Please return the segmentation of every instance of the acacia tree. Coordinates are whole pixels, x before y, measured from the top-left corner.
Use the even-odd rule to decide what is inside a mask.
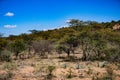
[[[7,41],[5,39],[1,38],[0,39],[0,52],[5,49],[7,45]]]
[[[5,48],[6,42],[2,37],[2,34],[0,32],[0,53],[2,50],[4,46]]]
[[[13,42],[10,44],[10,49],[13,53],[14,51],[14,53],[16,57],[17,60],[19,53],[25,50],[26,48],[26,46],[24,42],[22,41],[24,40],[17,40]]]
[[[88,30],[84,30],[77,35],[78,38],[80,43],[81,48],[83,52],[83,55],[82,60],[95,60],[93,59],[100,60],[105,60],[103,59],[107,60],[118,61],[120,60],[119,56],[120,54],[120,49],[119,51],[120,45],[120,34],[119,32],[115,32],[108,29],[98,29],[100,30],[92,31]]]
[[[58,52],[60,58],[60,53],[61,55],[64,50],[65,52],[65,46],[63,45],[58,45],[56,48],[56,52]]]
[[[9,59],[7,59],[7,58],[10,58],[10,55],[7,50],[8,41],[5,39],[4,38],[0,38],[0,60],[6,60],[6,61],[9,61]],[[7,52],[5,52],[6,50]],[[6,58],[6,57],[8,57]]]
[[[76,47],[77,47],[79,43],[77,37],[75,36],[68,36],[63,42],[62,44],[64,44],[64,50],[63,48],[64,52],[68,53],[67,54],[69,58],[70,56],[71,51],[74,55],[74,51]]]
[[[106,41],[104,33],[103,33],[99,30],[94,31],[90,31],[89,29],[87,30],[85,30],[79,33],[78,37],[79,39],[81,48],[83,52],[83,55],[82,60],[88,60],[92,59],[90,60],[96,59],[97,59],[97,60],[102,58],[105,50],[107,47],[107,41]]]
[[[36,29],[32,30],[29,30],[29,32],[32,32],[30,33],[35,34],[39,32],[39,30],[34,30]]]
[[[0,32],[0,39],[3,35],[2,32],[1,34]]]
[[[69,24],[71,25],[69,26],[78,26],[80,23],[81,22],[77,19],[72,19],[66,22]]]
[[[83,54],[82,60],[88,60],[89,55],[90,57],[90,52],[92,47],[91,42],[91,32],[89,30],[85,30],[81,32],[77,35],[77,37],[79,40],[80,46],[82,50]]]
[[[32,57],[33,52],[32,41],[34,40],[32,36],[24,33],[19,36],[23,39],[24,43],[26,43],[28,51],[28,58],[31,57]]]
[[[50,41],[46,40],[43,40],[39,41],[34,41],[32,44],[33,47],[35,51],[35,55],[37,52],[40,56],[44,56],[45,55],[45,51],[46,52],[50,53],[53,47]]]
[[[103,57],[104,52],[107,48],[107,42],[105,38],[104,40],[104,34],[103,34],[100,32],[101,33],[97,32],[99,33],[94,33],[92,37],[93,41],[92,39],[93,48],[94,49],[92,49],[95,54],[95,58],[99,60],[100,59]]]
[[[87,23],[81,20],[75,19],[70,19],[72,20],[68,20],[67,23],[68,23],[70,27],[72,27],[76,30],[82,29],[81,28],[81,26],[87,25],[85,24]]]
[[[106,55],[105,59],[111,61],[118,61],[119,63],[120,59],[120,48],[119,50],[120,46],[120,33],[118,32],[109,32],[109,35],[105,34],[107,35],[107,39],[109,44],[108,48],[105,50],[105,55]]]

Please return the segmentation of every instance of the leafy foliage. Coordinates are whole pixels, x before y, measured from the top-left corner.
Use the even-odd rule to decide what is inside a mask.
[[[48,66],[49,75],[52,75],[53,70],[57,67],[53,66]]]
[[[10,44],[10,50],[15,53],[16,59],[18,57],[19,53],[25,50],[26,48],[26,46],[24,42],[22,41],[24,40],[17,40],[13,42]]]
[[[11,51],[15,53],[16,57],[18,57],[19,53],[25,50],[26,49],[26,45],[34,48],[35,52],[40,54],[39,55],[39,56],[44,55],[46,52],[51,53],[49,52],[56,50],[60,54],[64,52],[67,53],[68,57],[75,52],[76,48],[80,48],[80,50],[82,50],[83,55],[82,60],[101,60],[116,61],[120,61],[120,49],[119,51],[120,45],[120,33],[118,28],[118,30],[114,30],[113,28],[115,24],[120,25],[120,21],[103,22],[101,23],[94,21],[84,21],[76,19],[72,19],[67,22],[68,23],[70,27],[64,27],[57,29],[44,31],[34,30],[30,30],[31,34],[22,34],[18,36],[12,35],[6,38],[2,37],[0,37],[0,53],[6,49],[10,48]],[[54,46],[59,45],[57,48]],[[10,46],[8,47],[7,45],[9,44]]]
[[[11,60],[11,56],[10,58],[11,52],[7,50],[3,50],[5,51],[2,51],[0,55],[0,59],[3,61],[7,61],[7,62]]]

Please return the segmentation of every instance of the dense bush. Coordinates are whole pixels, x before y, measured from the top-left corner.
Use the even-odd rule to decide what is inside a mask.
[[[117,24],[118,25],[120,25],[120,21],[116,21],[106,22],[101,23],[93,21],[85,21],[73,19],[72,19],[68,22],[69,26],[70,27],[64,27],[59,29],[49,30],[47,31],[31,30],[31,34],[27,35],[28,34],[22,34],[18,36],[10,35],[9,37],[5,38],[4,38],[0,36],[0,53],[6,49],[10,48],[11,51],[15,54],[16,58],[19,56],[19,52],[20,53],[26,49],[26,44],[31,47],[36,51],[34,52],[39,54],[39,56],[44,56],[46,52],[49,53],[55,49],[52,48],[55,48],[53,44],[58,45],[59,45],[56,50],[60,54],[63,52],[67,53],[67,54],[70,59],[70,54],[75,52],[76,48],[80,48],[81,52],[83,52],[83,56],[82,59],[83,61],[90,60],[101,60],[116,61],[120,61],[120,49],[119,51],[120,45],[120,34],[119,29],[117,30],[113,30],[113,26]],[[7,46],[9,43],[9,47]],[[5,57],[9,57],[8,55]],[[4,55],[6,55],[5,53]]]
[[[5,51],[2,51],[0,55],[0,59],[3,61],[7,61],[7,62],[11,60],[11,52],[7,50],[3,50]]]
[[[26,48],[26,44],[22,41],[24,40],[15,40],[15,41],[9,44],[9,48],[15,55],[17,59],[18,57],[20,52],[24,51]]]

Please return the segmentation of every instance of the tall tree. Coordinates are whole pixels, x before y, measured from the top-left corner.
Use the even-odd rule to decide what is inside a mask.
[[[77,37],[75,35],[73,36],[68,36],[63,42],[63,43],[65,46],[64,52],[65,51],[67,54],[69,58],[71,52],[72,53],[74,54],[74,51],[75,49],[79,44]]]

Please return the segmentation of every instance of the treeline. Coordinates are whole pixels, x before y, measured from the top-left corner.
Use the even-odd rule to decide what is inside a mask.
[[[37,55],[41,57],[46,55],[46,53],[49,54],[53,52],[57,52],[58,54],[67,53],[68,56],[66,57],[70,58],[70,54],[75,54],[76,49],[78,49],[82,50],[82,52],[83,56],[82,56],[81,60],[85,61],[88,60],[99,60],[116,61],[120,61],[120,35],[119,28],[115,29],[112,28],[116,25],[120,26],[120,21],[116,21],[106,22],[99,23],[94,21],[84,21],[73,19],[72,19],[68,21],[69,27],[65,27],[58,29],[51,30],[45,31],[34,30],[30,30],[31,34],[22,34],[18,36],[10,35],[9,37],[5,38],[1,36],[0,39],[0,60],[3,61],[10,61],[12,57],[10,55],[15,56],[15,59],[22,58],[29,58],[34,56]],[[20,54],[23,53],[25,54]]]

